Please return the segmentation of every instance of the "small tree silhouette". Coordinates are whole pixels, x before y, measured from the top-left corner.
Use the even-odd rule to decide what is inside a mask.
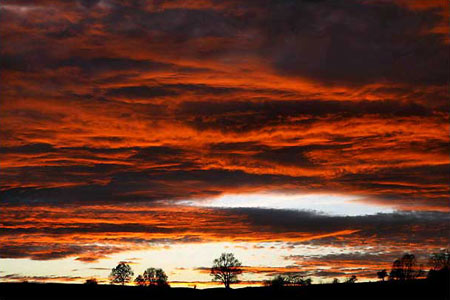
[[[401,261],[400,259],[396,259],[393,263],[389,276],[389,279],[392,280],[404,280],[405,278]]]
[[[385,277],[389,276],[388,275],[387,271],[385,270],[387,269],[384,269],[382,270],[378,272],[377,271],[377,276],[380,280],[381,278],[381,281],[385,281]]]
[[[412,254],[404,254],[401,258],[394,261],[389,277],[390,280],[413,280],[420,276],[422,272],[417,268],[417,264],[415,256]]]
[[[124,262],[120,262],[115,268],[113,268],[110,274],[110,282],[113,284],[117,283],[123,285],[131,280],[131,279],[134,274],[134,273],[129,265]]]
[[[445,249],[440,252],[436,253],[433,253],[430,258],[430,260],[431,270],[440,271],[438,270],[446,269],[450,269],[450,253],[448,249]]]
[[[144,272],[143,277],[145,284],[149,286],[162,287],[167,287],[169,286],[167,282],[168,278],[166,274],[162,269],[153,268],[149,268]]]
[[[431,268],[428,273],[427,278],[435,281],[439,281],[447,285],[450,281],[450,254],[448,249],[447,249],[440,252],[432,254],[429,261]]]
[[[231,253],[222,253],[222,255],[218,258],[213,261],[213,265],[211,269],[210,275],[214,276],[213,280],[221,281],[227,289],[230,288],[230,284],[239,282],[237,276],[242,273],[241,262],[233,256],[235,255]]]
[[[339,284],[340,282],[338,278],[334,278],[332,282],[334,284]]]
[[[346,283],[355,283],[357,281],[357,277],[354,275],[352,275],[352,276],[348,278],[345,282]]]
[[[136,285],[141,286],[145,286],[146,284],[144,277],[142,275],[138,275],[135,279],[134,281]]]

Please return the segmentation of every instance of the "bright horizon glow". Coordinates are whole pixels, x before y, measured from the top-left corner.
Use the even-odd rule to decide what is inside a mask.
[[[210,267],[214,258],[218,257],[223,252],[232,252],[247,267],[263,267],[284,268],[290,266],[295,266],[295,259],[285,259],[291,255],[302,255],[306,260],[317,255],[326,255],[336,253],[352,253],[360,249],[351,247],[345,250],[337,247],[326,247],[303,245],[297,245],[293,248],[285,242],[239,243],[221,242],[223,243],[181,244],[168,245],[160,244],[146,250],[126,251],[114,254],[92,263],[87,263],[79,261],[74,258],[68,258],[45,261],[40,261],[28,259],[0,259],[3,270],[2,276],[9,275],[30,276],[27,280],[31,282],[47,282],[32,276],[49,276],[54,277],[50,282],[68,283],[60,277],[72,276],[70,283],[83,283],[86,278],[95,278],[102,284],[109,284],[108,276],[111,270],[120,261],[128,261],[134,272],[133,279],[139,274],[143,273],[146,268],[151,267],[163,268],[169,277],[169,283],[174,287],[195,287],[199,288],[220,287],[224,286],[219,282],[213,282],[211,276],[207,273],[195,270],[200,267]],[[263,280],[271,278],[273,275],[245,272],[240,277],[242,284],[233,285],[234,288],[250,286],[258,286],[262,284]],[[316,283],[328,279],[324,277],[309,276]],[[4,278],[1,282],[16,281],[20,280]],[[135,285],[132,280],[126,285]]]
[[[319,213],[323,213],[329,215],[348,216],[371,215],[379,213],[391,213],[396,210],[391,207],[364,203],[362,197],[351,195],[327,194],[295,194],[258,193],[254,194],[226,194],[216,198],[207,199],[199,201],[180,201],[179,204],[194,206],[220,208],[256,208],[275,209],[315,211]]]

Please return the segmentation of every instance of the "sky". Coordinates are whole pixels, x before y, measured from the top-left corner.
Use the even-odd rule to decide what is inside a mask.
[[[129,263],[137,275],[149,267],[164,268],[173,286],[212,286],[209,268],[221,252],[232,252],[244,265],[241,286],[256,285],[277,274],[302,274],[317,283],[356,275],[360,281],[376,280],[376,271],[389,269],[394,259],[412,251],[426,269],[429,254],[449,247],[450,226],[449,85],[449,1],[439,0],[352,0],[340,1],[316,0],[157,0],[153,1],[87,0],[2,0],[0,6],[0,281],[83,282],[90,277],[106,283],[111,269],[123,260]]]

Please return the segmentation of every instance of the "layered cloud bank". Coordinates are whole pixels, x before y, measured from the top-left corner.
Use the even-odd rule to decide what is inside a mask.
[[[371,265],[372,255],[378,255],[376,260],[388,264],[399,248],[424,253],[448,246],[449,179],[450,181],[448,87],[449,70],[448,5],[445,1],[194,1],[23,1],[5,1],[0,5],[1,15],[0,79],[1,233],[0,254],[1,258],[42,260],[70,258],[93,263],[120,252],[170,245],[231,242],[261,247],[261,243],[281,243],[292,251],[290,263],[303,270],[322,262],[336,265],[338,277],[346,264]],[[317,212],[314,199],[309,206],[295,207],[287,195],[315,195],[338,194],[356,200],[361,205],[378,207],[375,212],[348,215]],[[286,203],[277,207],[228,204],[208,208],[208,203],[229,195],[260,195],[277,193]],[[312,255],[299,259],[296,246],[354,248],[359,253]],[[8,268],[11,279],[28,274],[16,275]]]

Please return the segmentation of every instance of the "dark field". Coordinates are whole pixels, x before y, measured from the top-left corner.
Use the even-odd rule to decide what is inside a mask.
[[[90,286],[78,284],[58,284],[18,283],[0,283],[0,300],[19,299],[125,299],[129,300],[138,299],[247,299],[375,299],[427,299],[449,299],[449,284],[435,283],[424,280],[418,280],[407,282],[380,282],[345,284],[327,284],[313,285],[306,287],[287,287],[279,289],[264,287],[243,288],[227,290],[220,288],[204,289],[178,288],[162,289],[146,288],[130,286],[114,286],[106,285]]]

